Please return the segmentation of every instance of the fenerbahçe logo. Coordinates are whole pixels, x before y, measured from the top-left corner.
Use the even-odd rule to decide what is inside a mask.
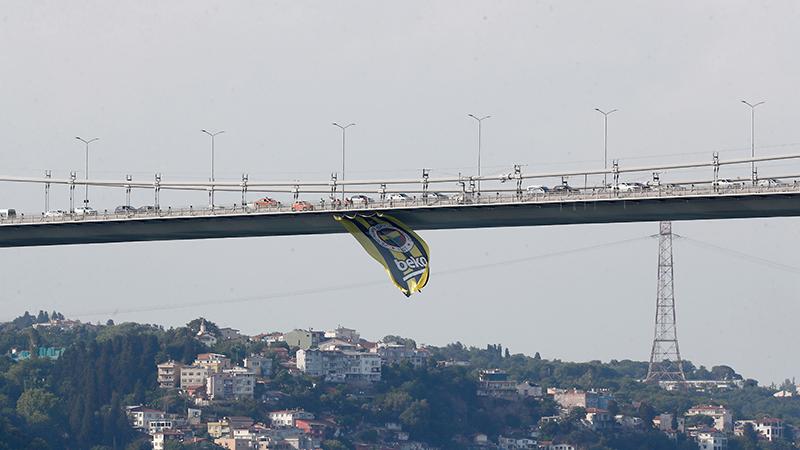
[[[429,259],[429,251],[426,243],[412,230],[395,218],[378,213],[370,216],[358,215],[351,217],[334,216],[359,242],[373,258],[383,265],[394,284],[407,296],[419,291],[426,285],[429,275],[428,263]]]
[[[410,250],[413,245],[413,243],[408,235],[400,229],[388,223],[380,223],[370,227],[368,232],[373,239],[381,246],[389,250],[397,252],[406,252]]]

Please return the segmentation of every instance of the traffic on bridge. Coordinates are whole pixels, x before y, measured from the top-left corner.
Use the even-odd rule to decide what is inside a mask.
[[[0,176],[0,182],[42,184],[45,188],[45,204],[49,206],[49,192],[53,185],[67,187],[71,193],[69,210],[49,209],[38,214],[25,214],[10,208],[0,210],[0,246],[18,246],[286,235],[341,233],[345,230],[334,220],[334,216],[389,212],[416,230],[671,220],[682,220],[793,216],[800,216],[800,174],[793,174],[783,167],[800,158],[797,154],[721,161],[715,152],[710,161],[641,167],[622,167],[616,160],[610,169],[525,174],[517,164],[507,173],[488,176],[431,177],[429,170],[423,170],[420,179],[338,180],[334,173],[330,180],[309,182],[249,181],[245,175],[240,182],[220,181],[208,182],[168,181],[157,175],[152,182],[100,180],[65,179]],[[211,204],[207,207],[160,205],[161,190],[190,191],[208,191],[210,200],[215,192],[240,192],[241,201],[232,205]],[[88,190],[84,206],[74,207],[75,191],[78,186],[125,190],[126,204],[98,211],[88,206]],[[153,192],[153,204],[137,207],[130,205],[130,192],[135,189],[147,189]],[[750,165],[754,168],[751,178],[724,178],[719,175],[723,168]],[[755,163],[771,163],[769,176],[759,177]],[[273,198],[281,195],[291,198],[283,201]],[[609,177],[609,184],[601,184],[604,177]]]

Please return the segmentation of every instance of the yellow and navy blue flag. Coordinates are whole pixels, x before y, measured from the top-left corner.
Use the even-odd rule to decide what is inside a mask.
[[[429,276],[429,250],[427,244],[412,230],[397,219],[387,215],[378,214],[370,216],[357,215],[353,217],[334,216],[336,220],[340,222],[358,241],[373,258],[383,265],[391,280],[407,297],[416,292],[420,291],[427,283]]]

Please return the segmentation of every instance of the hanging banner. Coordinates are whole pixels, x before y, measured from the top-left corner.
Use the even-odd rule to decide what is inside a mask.
[[[419,291],[426,285],[429,277],[429,250],[427,244],[413,231],[397,219],[387,215],[377,214],[369,216],[357,215],[353,217],[341,216],[334,216],[358,241],[373,258],[383,265],[393,283],[407,296]]]

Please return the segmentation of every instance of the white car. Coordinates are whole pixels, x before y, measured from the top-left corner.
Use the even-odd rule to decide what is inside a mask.
[[[526,190],[527,194],[532,195],[538,195],[545,194],[550,191],[547,187],[539,185],[533,185],[526,187]]]
[[[97,211],[94,209],[90,207],[78,207],[74,209],[74,214],[80,216],[90,216],[97,215]]]
[[[360,195],[354,195],[349,198],[350,201],[354,204],[362,204],[366,205],[374,202],[374,200],[368,196],[359,194]]]
[[[777,179],[759,179],[757,182],[757,186],[762,187],[777,187],[784,186],[787,184]]]
[[[62,217],[66,215],[67,214],[65,211],[61,210],[50,210],[44,213],[44,217]]]
[[[642,183],[634,183],[622,182],[617,184],[616,189],[620,192],[639,192],[644,191],[645,187]]]
[[[736,189],[744,187],[741,182],[735,181],[728,179],[720,179],[716,181],[715,186],[722,189]]]
[[[411,201],[412,199],[411,197],[404,193],[393,193],[388,195],[387,199],[390,201]]]
[[[447,195],[441,193],[435,192],[426,192],[424,196],[425,199],[438,201],[441,200],[445,200],[449,198]]]

